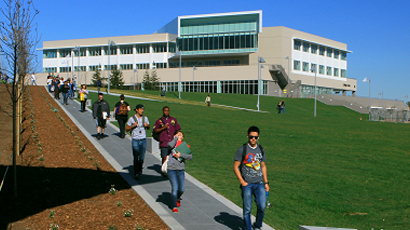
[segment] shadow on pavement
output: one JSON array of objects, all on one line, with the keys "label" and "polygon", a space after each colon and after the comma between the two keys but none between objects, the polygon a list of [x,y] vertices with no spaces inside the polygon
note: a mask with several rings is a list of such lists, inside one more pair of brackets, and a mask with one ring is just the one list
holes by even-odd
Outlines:
[{"label": "shadow on pavement", "polygon": [[243,223],[243,219],[242,218],[235,215],[232,215],[228,213],[224,212],[220,212],[219,215],[214,217],[214,219],[215,221],[224,225],[231,229],[244,229],[245,227]]}]

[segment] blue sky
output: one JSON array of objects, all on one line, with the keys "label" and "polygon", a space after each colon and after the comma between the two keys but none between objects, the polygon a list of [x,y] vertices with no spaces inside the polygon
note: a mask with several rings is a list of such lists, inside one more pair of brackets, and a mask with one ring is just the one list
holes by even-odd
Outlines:
[{"label": "blue sky", "polygon": [[[372,0],[291,0],[280,1],[256,0],[229,1],[225,0],[189,1],[162,1],[154,0],[150,1],[134,0],[76,0],[66,1],[34,0],[34,5],[41,13],[35,18],[42,38],[37,47],[42,47],[42,41],[129,35],[150,34],[180,15],[188,15],[259,10],[263,10],[263,26],[284,26],[345,43],[353,53],[348,55],[348,77],[357,79],[357,96],[369,96],[369,84],[361,81],[366,77],[371,77],[371,97],[382,97],[377,94],[383,92],[384,98],[406,100],[405,95],[409,95],[410,77],[410,23],[410,0],[396,0],[392,1]],[[1,1],[0,6],[5,4]]]}]

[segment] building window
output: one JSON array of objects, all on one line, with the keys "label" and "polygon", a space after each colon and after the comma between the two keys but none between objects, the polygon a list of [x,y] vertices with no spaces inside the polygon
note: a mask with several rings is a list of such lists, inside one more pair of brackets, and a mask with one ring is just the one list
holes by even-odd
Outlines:
[{"label": "building window", "polygon": [[129,70],[133,69],[133,65],[131,64],[120,64],[120,69],[123,70]]},{"label": "building window", "polygon": [[172,43],[169,43],[169,52],[174,53],[176,52],[176,44]]},{"label": "building window", "polygon": [[311,53],[313,54],[317,54],[317,45],[312,44],[311,47]]},{"label": "building window", "polygon": [[137,54],[146,53],[150,53],[149,46],[150,45],[136,45],[136,52]]},{"label": "building window", "polygon": [[303,43],[303,51],[305,52],[309,52],[310,45],[308,44],[310,43],[304,42]]},{"label": "building window", "polygon": [[324,75],[325,73],[325,69],[323,65],[319,65],[319,74],[320,74]]},{"label": "building window", "polygon": [[[80,48],[80,55],[81,57],[86,56],[86,48]],[[78,57],[78,51],[73,51],[75,57]]]},{"label": "building window", "polygon": [[341,69],[341,77],[346,78],[347,77],[346,70],[345,69]]},{"label": "building window", "polygon": [[326,69],[326,75],[331,76],[332,76],[332,67],[327,66]]},{"label": "building window", "polygon": [[57,56],[57,51],[55,50],[44,50],[43,53],[43,58],[56,58]]},{"label": "building window", "polygon": [[319,55],[324,56],[325,54],[325,48],[321,46],[319,48]]},{"label": "building window", "polygon": [[309,70],[309,63],[305,62],[303,62],[303,66],[302,69],[304,72],[308,72]]},{"label": "building window", "polygon": [[221,66],[221,61],[217,60],[212,60],[214,61],[205,61],[205,66]]},{"label": "building window", "polygon": [[335,50],[334,53],[334,57],[335,59],[339,59],[339,51]]},{"label": "building window", "polygon": [[198,67],[199,66],[203,66],[203,65],[202,61],[188,61],[186,66],[189,67],[193,67],[194,66]]},{"label": "building window", "polygon": [[327,57],[332,57],[332,49],[328,48],[327,49]]},{"label": "building window", "polygon": [[70,55],[71,50],[69,49],[60,49],[59,52],[59,57],[61,58],[68,57],[69,53]]},{"label": "building window", "polygon": [[[110,65],[110,70],[117,70],[117,68],[118,68],[116,64],[112,65]],[[108,65],[104,65],[104,70],[108,70]]]},{"label": "building window", "polygon": [[334,68],[334,75],[335,77],[339,77],[339,69],[338,68]]},{"label": "building window", "polygon": [[93,48],[88,48],[89,52],[89,56],[101,56],[101,48],[99,47],[91,47]]},{"label": "building window", "polygon": [[345,52],[341,52],[341,60],[347,60],[347,53]]},{"label": "building window", "polygon": [[294,70],[299,70],[299,72],[301,68],[300,64],[300,61],[294,60]]},{"label": "building window", "polygon": [[60,67],[59,69],[61,70],[59,71],[60,73],[63,72],[71,72],[71,67]]},{"label": "building window", "polygon": [[75,66],[74,69],[75,73],[77,71],[86,71],[86,66],[79,66],[81,67]]},{"label": "building window", "polygon": [[96,66],[89,66],[89,71],[96,71],[101,67],[98,65],[94,65]]},{"label": "building window", "polygon": [[49,68],[44,68],[43,71],[45,73],[52,73],[57,72],[57,68],[55,67],[47,67]]},{"label": "building window", "polygon": [[157,63],[155,64],[156,68],[160,69],[161,68],[167,68],[167,63]]},{"label": "building window", "polygon": [[129,45],[125,46],[120,46],[120,54],[123,55],[129,54],[133,54],[133,47]]},{"label": "building window", "polygon": [[[117,47],[113,46],[110,46],[110,55],[117,55]],[[108,46],[106,47],[104,47],[104,55],[108,55]]]},{"label": "building window", "polygon": [[141,64],[136,64],[136,69],[149,69],[149,63],[143,63]]},{"label": "building window", "polygon": [[240,60],[238,59],[234,59],[236,60],[224,60],[223,63],[224,66],[229,66],[240,65]]},{"label": "building window", "polygon": [[310,70],[313,74],[314,73],[316,72],[316,74],[318,70],[317,69],[317,65],[315,64],[311,64],[311,66]]},{"label": "building window", "polygon": [[167,52],[167,44],[165,43],[163,44],[155,44],[151,45],[153,46],[153,52],[156,53],[160,53]]},{"label": "building window", "polygon": [[295,40],[294,41],[294,50],[299,50],[300,52],[301,41]]}]

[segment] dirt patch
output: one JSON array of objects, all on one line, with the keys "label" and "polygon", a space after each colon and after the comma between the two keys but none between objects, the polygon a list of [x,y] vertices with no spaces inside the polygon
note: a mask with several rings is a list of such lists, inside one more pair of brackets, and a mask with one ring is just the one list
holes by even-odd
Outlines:
[{"label": "dirt patch", "polygon": [[[58,111],[58,106],[42,87],[30,87],[25,110],[24,135],[28,141],[21,155],[17,160],[17,199],[13,195],[13,171],[9,171],[4,187],[0,194],[1,213],[0,224],[0,229],[49,229],[52,224],[58,225],[60,229],[134,229],[138,226],[147,229],[169,229],[166,225],[138,195],[130,187],[125,181],[94,147],[63,111]],[[0,166],[2,172],[6,166],[3,162]],[[109,192],[113,185],[116,192]]]}]

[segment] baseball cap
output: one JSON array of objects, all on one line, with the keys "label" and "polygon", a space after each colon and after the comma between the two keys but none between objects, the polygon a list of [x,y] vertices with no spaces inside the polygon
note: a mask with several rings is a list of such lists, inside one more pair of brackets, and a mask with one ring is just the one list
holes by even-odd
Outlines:
[{"label": "baseball cap", "polygon": [[145,107],[141,104],[136,105],[136,109],[135,107],[136,110],[142,108],[143,108]]}]

